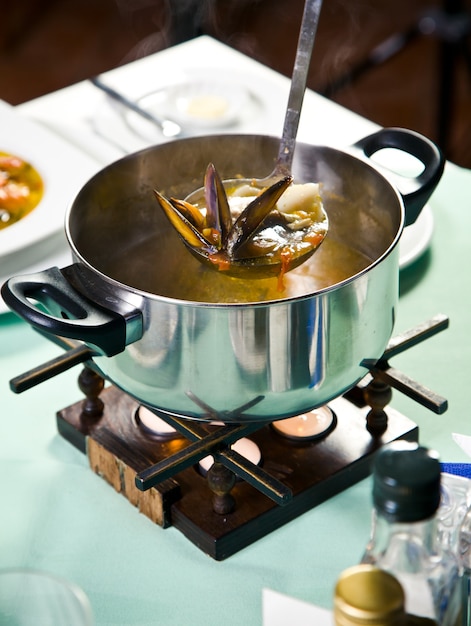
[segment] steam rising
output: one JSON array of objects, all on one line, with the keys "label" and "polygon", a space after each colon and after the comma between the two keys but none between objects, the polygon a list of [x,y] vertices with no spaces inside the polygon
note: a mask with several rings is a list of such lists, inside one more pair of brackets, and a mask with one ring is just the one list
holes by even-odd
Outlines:
[{"label": "steam rising", "polygon": [[115,0],[121,18],[138,34],[145,33],[134,48],[126,56],[125,62],[129,62],[198,36],[207,31],[207,25],[214,21],[214,0]]}]

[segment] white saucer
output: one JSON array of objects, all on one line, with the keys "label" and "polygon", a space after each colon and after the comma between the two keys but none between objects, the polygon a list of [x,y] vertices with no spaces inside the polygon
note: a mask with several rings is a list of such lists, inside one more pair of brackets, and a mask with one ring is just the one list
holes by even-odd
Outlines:
[{"label": "white saucer", "polygon": [[[158,117],[166,117],[180,123],[184,131],[184,136],[192,136],[226,132],[272,134],[274,128],[281,128],[284,112],[284,94],[280,92],[280,88],[269,79],[245,72],[232,72],[229,80],[227,74],[216,68],[209,68],[204,72],[188,68],[177,73],[173,81],[159,82],[157,77],[148,83],[147,89],[133,94],[126,92],[135,102]],[[114,145],[123,153],[133,152],[167,140],[156,125],[104,95],[101,105],[98,108],[92,122],[94,132]],[[214,108],[212,117],[190,116],[185,112],[185,103],[190,97],[205,97],[213,101]],[[221,106],[221,101],[225,101],[228,106]]]},{"label": "white saucer", "polygon": [[400,251],[399,268],[403,269],[409,266],[423,254],[429,246],[432,238],[434,227],[434,220],[432,210],[428,204],[422,210],[416,222],[405,228],[402,235],[399,243]]},{"label": "white saucer", "polygon": [[[255,118],[260,114],[262,107],[259,98],[253,94],[247,84],[247,79],[234,77],[229,78],[220,76],[217,72],[204,76],[193,75],[181,79],[177,82],[169,84],[139,97],[136,102],[141,108],[152,113],[158,117],[167,118],[180,124],[186,136],[218,132],[241,126],[245,121]],[[130,110],[122,110],[125,122],[133,132],[148,139],[151,134],[159,133],[158,129],[150,127],[150,123]]]}]

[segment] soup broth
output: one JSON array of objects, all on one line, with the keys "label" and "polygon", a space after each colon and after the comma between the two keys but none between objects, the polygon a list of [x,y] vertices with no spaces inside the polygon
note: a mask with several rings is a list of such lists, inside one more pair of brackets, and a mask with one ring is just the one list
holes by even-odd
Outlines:
[{"label": "soup broth", "polygon": [[247,280],[228,277],[224,274],[205,267],[180,245],[166,254],[160,242],[150,239],[127,251],[125,257],[133,260],[124,264],[121,257],[104,261],[102,271],[122,283],[143,291],[170,298],[197,302],[218,303],[244,303],[264,301],[270,301],[307,295],[340,282],[362,271],[371,264],[372,259],[346,245],[327,236],[322,245],[313,257],[302,265],[284,276],[284,290],[280,291],[277,278]]}]

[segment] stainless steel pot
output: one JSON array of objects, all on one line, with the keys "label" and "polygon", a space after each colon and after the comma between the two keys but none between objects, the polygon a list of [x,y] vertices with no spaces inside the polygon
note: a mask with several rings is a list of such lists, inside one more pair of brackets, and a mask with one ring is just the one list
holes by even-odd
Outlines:
[{"label": "stainless steel pot", "polygon": [[[436,145],[418,134],[398,129],[384,129],[344,151],[298,143],[292,172],[298,182],[322,181],[324,201],[330,224],[328,240],[366,259],[362,268],[353,270],[332,284],[318,287],[308,279],[286,294],[276,291],[276,279],[249,281],[231,279],[202,267],[185,249],[154,202],[153,188],[181,198],[200,185],[207,163],[213,161],[224,179],[240,174],[262,176],[271,171],[277,153],[278,139],[264,136],[214,136],[185,139],[146,149],[113,163],[94,176],[77,195],[66,215],[66,232],[75,263],[68,267],[10,279],[1,289],[5,302],[41,332],[82,340],[95,350],[94,362],[107,378],[148,406],[196,419],[208,419],[208,404],[223,421],[274,420],[298,414],[325,403],[355,385],[382,354],[392,333],[398,296],[398,243],[405,223],[413,222],[441,178],[444,162]],[[425,165],[421,175],[392,184],[371,162],[369,156],[384,147],[396,147],[417,157]],[[327,241],[308,263],[315,263]]]}]

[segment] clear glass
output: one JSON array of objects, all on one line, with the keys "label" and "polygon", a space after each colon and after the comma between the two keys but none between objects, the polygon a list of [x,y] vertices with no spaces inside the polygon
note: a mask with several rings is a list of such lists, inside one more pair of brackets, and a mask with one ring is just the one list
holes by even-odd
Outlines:
[{"label": "clear glass", "polygon": [[460,583],[458,563],[455,555],[443,548],[438,539],[437,522],[435,518],[413,523],[391,523],[377,512],[373,510],[372,529],[370,539],[361,562],[373,564],[393,574],[403,586],[406,597],[406,613],[429,618],[441,626],[455,626],[460,620]]},{"label": "clear glass", "polygon": [[22,569],[0,570],[0,626],[93,626],[94,622],[91,607],[87,597],[81,589],[74,584],[41,571]]}]

